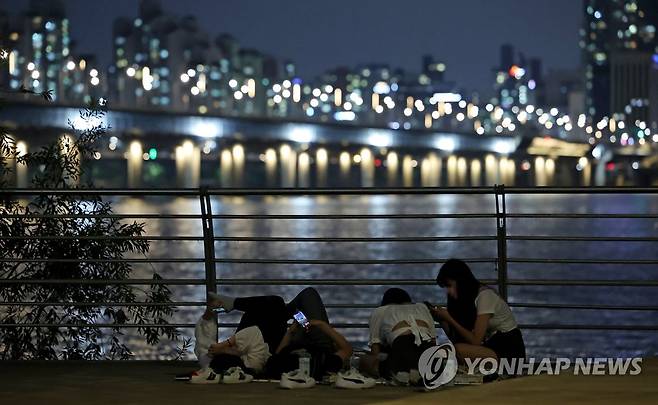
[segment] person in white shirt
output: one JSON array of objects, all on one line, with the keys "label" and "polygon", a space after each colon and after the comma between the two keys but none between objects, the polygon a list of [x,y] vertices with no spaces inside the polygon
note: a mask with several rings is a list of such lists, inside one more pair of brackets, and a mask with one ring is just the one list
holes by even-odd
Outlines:
[{"label": "person in white shirt", "polygon": [[525,347],[522,334],[509,306],[494,290],[479,282],[474,276],[466,263],[457,259],[449,259],[441,268],[437,277],[437,284],[447,290],[447,309],[437,306],[432,307],[432,313],[441,323],[448,336],[455,346],[458,360],[491,358],[496,359],[505,358],[509,359],[525,357]]},{"label": "person in white shirt", "polygon": [[[436,331],[433,318],[427,306],[423,303],[413,303],[411,298],[407,292],[398,288],[391,288],[385,292],[380,307],[374,310],[370,318],[369,325],[370,337],[369,341],[370,353],[362,358],[360,365],[362,371],[375,376],[400,380],[400,376],[407,376],[414,370],[418,369],[418,360],[422,352],[436,343]],[[381,356],[382,352],[388,352],[387,357]]]},{"label": "person in white shirt", "polygon": [[[208,305],[205,312],[196,325],[195,331],[196,343],[194,350],[202,369],[210,368],[217,373],[225,371],[232,367],[239,367],[251,375],[263,375],[278,379],[282,373],[297,369],[299,362],[299,355],[293,352],[299,349],[303,349],[310,353],[310,368],[314,378],[321,378],[325,373],[340,371],[349,360],[352,353],[352,348],[345,338],[331,326],[323,303],[318,291],[310,287],[303,290],[292,300],[286,304],[281,296],[266,296],[236,297],[208,292]],[[217,325],[215,311],[218,307],[229,313],[234,310],[243,312],[236,333],[227,340],[217,343]],[[295,320],[289,327],[287,323],[297,311],[303,311],[309,322],[308,327],[298,327]]]},{"label": "person in white shirt", "polygon": [[257,325],[247,326],[243,328],[238,328],[234,335],[221,342],[217,342],[217,319],[215,311],[221,304],[214,294],[210,294],[206,310],[195,326],[195,334],[196,342],[194,350],[202,370],[210,366],[217,372],[225,371],[231,367],[240,367],[249,374],[257,374],[261,372],[271,355],[269,346],[264,340],[261,330]]}]

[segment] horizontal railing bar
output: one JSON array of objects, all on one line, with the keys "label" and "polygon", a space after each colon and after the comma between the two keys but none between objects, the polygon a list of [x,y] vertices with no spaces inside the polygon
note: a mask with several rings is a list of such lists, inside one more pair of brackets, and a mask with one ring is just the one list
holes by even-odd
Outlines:
[{"label": "horizontal railing bar", "polygon": [[567,219],[658,219],[658,214],[581,214],[559,213],[547,213],[525,214],[521,214],[507,213],[505,216],[510,219],[535,218],[544,218]]},{"label": "horizontal railing bar", "polygon": [[175,307],[184,306],[195,307],[208,305],[206,302],[199,302],[189,301],[164,303],[158,302],[159,303],[136,302],[132,303],[122,302],[84,302],[80,303],[66,302],[4,302],[0,301],[0,306],[20,306],[43,307],[66,307],[70,306],[81,307],[128,307],[132,306],[161,307],[170,306]]},{"label": "horizontal railing bar", "polygon": [[414,195],[445,194],[490,194],[494,192],[494,187],[487,186],[483,187],[434,187],[412,188],[340,188],[336,189],[322,188],[308,188],[304,189],[288,188],[260,189],[237,189],[233,188],[213,189],[207,189],[208,194],[215,196],[244,196],[289,195],[297,195],[301,196],[306,195]]},{"label": "horizontal railing bar", "polygon": [[[216,281],[220,285],[330,285],[369,285],[373,286],[386,285],[436,285],[435,279],[372,279],[368,280],[354,279],[297,279],[293,280],[289,279],[222,279]],[[511,285],[564,286],[564,285],[577,286],[638,286],[649,287],[658,286],[658,280],[645,281],[629,280],[556,280],[531,279],[527,280],[511,280],[507,283]],[[493,285],[498,281],[493,279],[480,280],[485,284]]]},{"label": "horizontal railing bar", "polygon": [[[217,263],[255,264],[325,264],[329,265],[352,264],[360,264],[364,265],[377,264],[397,264],[401,265],[422,264],[437,264],[446,262],[449,259],[442,259],[438,258],[432,259],[362,259],[340,260],[318,259],[263,259],[241,258],[219,258],[212,260]],[[497,259],[480,258],[476,259],[463,259],[467,262],[472,263],[496,263]]]},{"label": "horizontal railing bar", "polygon": [[216,214],[211,217],[214,219],[319,219],[375,219],[438,219],[461,218],[495,218],[496,214],[461,213],[463,214],[311,214],[307,215],[297,214],[245,214],[241,215],[237,214]]},{"label": "horizontal railing bar", "polygon": [[[6,323],[0,325],[0,329],[5,328],[56,328],[60,329],[67,328],[98,328],[96,329],[124,328],[194,328],[197,324],[189,323],[151,324],[134,324],[130,323],[122,324],[103,323],[89,324],[55,324],[49,323],[27,324]],[[658,330],[658,325],[618,325],[608,324],[594,325],[572,324],[520,324],[519,329],[562,330],[613,330],[636,331],[654,331]],[[332,323],[332,327],[344,329],[367,329],[369,325],[365,323]],[[234,328],[239,325],[236,323],[219,323],[217,327],[224,328]]]},{"label": "horizontal railing bar", "polygon": [[[597,310],[611,310],[634,311],[658,311],[658,306],[630,306],[608,305],[600,305],[594,304],[590,305],[586,304],[558,304],[536,303],[508,303],[509,307],[524,308],[539,308],[562,309],[574,309]],[[325,304],[325,308],[348,309],[373,309],[379,307],[379,304]],[[446,306],[446,303],[439,303],[435,305]]]},{"label": "horizontal railing bar", "polygon": [[[298,189],[292,188],[250,189],[225,188],[221,189],[208,189],[204,191],[211,195],[224,196],[259,195],[356,195],[399,194],[494,194],[495,188],[490,186],[483,187],[444,187],[388,188],[343,188],[339,189],[319,188]],[[27,195],[133,195],[139,196],[148,195],[184,195],[200,195],[200,189],[56,189],[31,189],[5,189],[0,194]],[[631,194],[658,194],[658,188],[650,187],[505,187],[505,193],[510,194]]]},{"label": "horizontal railing bar", "polygon": [[[430,259],[356,259],[340,260],[318,259],[262,259],[240,258],[220,258],[212,260],[217,263],[232,263],[253,264],[257,263],[272,264],[399,264],[403,265],[418,264],[436,264],[445,262],[449,259],[434,258]],[[202,258],[184,258],[112,259],[46,259],[42,258],[28,259],[13,259],[1,258],[0,263],[201,263],[206,261]],[[552,263],[573,264],[658,264],[658,260],[632,260],[578,259],[548,259],[526,258],[509,258],[507,263],[539,263],[548,264]],[[495,263],[498,259],[490,258],[463,259],[470,263]]]},{"label": "horizontal railing bar", "polygon": [[[356,285],[380,286],[385,285],[435,285],[436,281],[432,279],[308,279],[218,279],[217,284],[222,285]],[[206,281],[199,279],[124,279],[120,280],[56,279],[37,280],[33,279],[0,279],[0,285],[7,284],[67,284],[114,285],[148,285],[153,284],[176,285],[204,285]],[[658,280],[592,280],[528,279],[522,280],[509,280],[508,285],[562,286],[614,286],[651,287],[658,286]],[[485,278],[482,282],[486,284],[494,285],[497,280]]]},{"label": "horizontal railing bar", "polygon": [[54,214],[50,215],[34,214],[2,214],[0,218],[14,218],[35,219],[39,218],[54,219],[122,219],[199,219],[203,217],[199,214],[106,214],[102,215],[98,214]]},{"label": "horizontal railing bar", "polygon": [[134,324],[130,323],[122,324],[102,323],[90,324],[82,324],[78,323],[74,324],[52,324],[46,323],[30,324],[0,323],[0,329],[5,328],[16,328],[14,327],[23,328],[97,328],[101,329],[118,328],[140,328],[144,327],[155,328],[194,328],[196,324],[186,323],[153,324]]},{"label": "horizontal railing bar", "polygon": [[[375,259],[367,260],[363,259],[343,260],[315,259],[267,259],[235,258],[221,258],[212,260],[217,263],[255,264],[257,263],[264,264],[332,264],[336,265],[343,264],[398,264],[402,265],[421,264],[434,264],[443,263],[449,259]],[[206,261],[202,258],[182,258],[124,259],[47,259],[43,258],[27,259],[11,259],[1,258],[0,262],[21,263],[121,263],[129,262],[132,263],[197,263]],[[493,259],[468,259],[467,262],[474,263],[493,263],[498,260]]]},{"label": "horizontal railing bar", "polygon": [[206,261],[202,258],[136,258],[132,259],[130,258],[116,259],[48,259],[44,258],[24,259],[13,259],[1,258],[0,262],[21,263],[198,263]]},{"label": "horizontal railing bar", "polygon": [[207,281],[199,279],[123,279],[119,280],[97,279],[0,279],[0,285],[30,284],[39,285],[39,284],[46,285],[53,284],[60,285],[64,284],[81,285],[166,285],[205,285]]},{"label": "horizontal railing bar", "polygon": [[658,188],[652,187],[609,187],[605,186],[603,187],[505,187],[505,193],[508,194],[632,194],[658,194]]},{"label": "horizontal railing bar", "polygon": [[508,281],[508,285],[541,286],[609,286],[632,287],[653,287],[658,286],[658,280],[564,280],[528,279],[526,280],[512,280]]},{"label": "horizontal railing bar", "polygon": [[629,306],[621,305],[575,304],[559,304],[537,303],[509,303],[509,306],[519,308],[537,308],[560,309],[572,309],[595,310],[610,310],[633,311],[658,311],[658,306]]},{"label": "horizontal railing bar", "polygon": [[[370,285],[374,286],[383,285],[394,285],[400,283],[410,285],[436,285],[435,280],[419,279],[372,279],[368,280],[358,279],[217,279],[218,285],[333,285]],[[84,279],[43,279],[39,280],[33,279],[0,279],[0,285],[7,284],[70,284],[111,285],[115,284],[120,285],[147,285],[151,284],[174,285],[205,285],[207,280],[197,279],[138,279],[104,280],[98,279],[94,280]],[[496,280],[481,280],[488,284],[493,284]]]},{"label": "horizontal railing bar", "polygon": [[[307,215],[283,214],[216,214],[211,217],[215,219],[437,219],[460,218],[495,218],[496,214],[461,213],[463,214],[345,214],[311,214]],[[102,215],[90,214],[54,214],[50,215],[34,214],[2,214],[0,218],[19,218],[32,219],[43,218],[54,219],[58,218],[65,219],[89,218],[100,219],[201,219],[201,214],[106,214]],[[570,219],[589,219],[594,218],[607,219],[658,219],[658,214],[581,214],[559,213],[534,213],[524,214],[506,213],[506,217],[511,219],[520,218],[547,218]]]},{"label": "horizontal railing bar", "polygon": [[7,189],[0,191],[0,196],[7,194],[16,195],[112,195],[135,196],[169,196],[173,195],[180,196],[198,196],[201,191],[197,188],[191,188],[169,189],[164,188],[142,189],[129,189],[107,188],[85,189],[81,188],[59,189],[47,189],[25,188]]},{"label": "horizontal railing bar", "polygon": [[526,329],[555,330],[613,330],[636,331],[654,331],[658,330],[658,325],[624,325],[604,324],[598,325],[552,324],[519,324],[519,328],[523,330]]},{"label": "horizontal railing bar", "polygon": [[497,240],[496,236],[455,236],[453,237],[215,237],[214,240],[219,241],[241,241],[278,242],[416,242],[439,241],[476,241]]},{"label": "horizontal railing bar", "polygon": [[508,258],[507,263],[548,263],[571,264],[609,264],[628,265],[632,264],[641,265],[658,264],[658,260],[648,260],[629,259],[625,260],[613,259],[555,259],[533,258]]},{"label": "horizontal railing bar", "polygon": [[[59,307],[77,306],[80,307],[117,307],[146,306],[161,307],[165,306],[184,307],[198,307],[207,306],[206,302],[187,301],[164,303],[155,303],[137,302],[133,303],[121,302],[95,302],[91,303],[87,302],[82,303],[62,302],[0,302],[0,306]],[[561,309],[603,310],[640,311],[658,311],[658,306],[633,306],[586,304],[559,304],[537,303],[509,303],[509,306],[517,308],[538,308]],[[327,309],[374,309],[380,306],[379,304],[324,304]],[[446,306],[446,303],[440,303],[436,305]]]},{"label": "horizontal railing bar", "polygon": [[63,235],[59,236],[55,235],[46,235],[42,236],[32,235],[26,236],[7,236],[3,237],[3,240],[137,240],[160,241],[202,241],[204,240],[202,236],[144,236],[69,236]]},{"label": "horizontal railing bar", "polygon": [[[658,325],[614,325],[610,324],[594,325],[570,324],[521,324],[517,326],[522,330],[525,329],[549,329],[578,330],[627,330],[650,331],[658,330]],[[370,326],[366,323],[332,323],[332,326],[336,328],[355,329],[366,329]],[[222,325],[220,322],[220,326],[233,327],[237,327],[237,324],[228,324]],[[439,329],[440,325],[434,325]]]},{"label": "horizontal railing bar", "polygon": [[658,241],[658,237],[606,237],[584,236],[529,236],[516,235],[512,236],[506,236],[507,240],[522,241],[588,241],[611,242],[619,241],[620,242],[649,242]]},{"label": "horizontal railing bar", "polygon": [[[497,236],[469,236],[435,237],[410,236],[406,237],[254,237],[246,236],[244,237],[214,237],[215,241],[243,241],[288,242],[412,242],[435,241],[476,241],[497,240]],[[203,236],[151,236],[147,235],[141,236],[96,236],[36,235],[28,235],[24,236],[5,236],[2,240],[139,240],[162,241],[204,241]],[[609,241],[647,242],[658,241],[658,237],[606,237],[584,236],[525,236],[516,235],[505,237],[509,240],[520,241]]]}]

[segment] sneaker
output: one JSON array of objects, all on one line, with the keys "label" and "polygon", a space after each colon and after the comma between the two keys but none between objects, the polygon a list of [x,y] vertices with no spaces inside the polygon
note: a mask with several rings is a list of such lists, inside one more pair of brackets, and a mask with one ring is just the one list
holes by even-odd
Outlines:
[{"label": "sneaker", "polygon": [[411,369],[409,375],[409,381],[410,385],[417,386],[422,386],[423,384],[422,377],[418,369]]},{"label": "sneaker", "polygon": [[240,367],[231,367],[222,374],[221,383],[226,384],[234,384],[247,383],[253,381],[253,376],[244,372]]},{"label": "sneaker", "polygon": [[298,370],[295,370],[290,372],[281,374],[280,387],[287,389],[310,388],[315,386],[316,382],[313,378],[303,373]]},{"label": "sneaker", "polygon": [[212,368],[206,368],[193,372],[189,380],[193,384],[217,384],[221,381],[221,376],[213,371]]},{"label": "sneaker", "polygon": [[410,376],[408,372],[397,372],[392,376],[392,380],[391,381],[393,385],[398,386],[408,386],[410,381]]},{"label": "sneaker", "polygon": [[361,389],[374,387],[376,384],[376,380],[372,378],[364,376],[352,367],[349,371],[343,372],[339,372],[335,384],[335,388],[354,389]]}]

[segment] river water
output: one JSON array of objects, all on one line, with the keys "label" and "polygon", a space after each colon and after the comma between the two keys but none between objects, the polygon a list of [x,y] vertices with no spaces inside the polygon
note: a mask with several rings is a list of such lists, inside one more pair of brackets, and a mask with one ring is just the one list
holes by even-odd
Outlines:
[{"label": "river water", "polygon": [[[213,212],[217,214],[407,214],[495,213],[494,197],[489,195],[440,195],[435,196],[239,197],[213,198]],[[216,219],[214,225],[215,236],[377,237],[396,236],[492,236],[496,234],[495,219],[457,219],[304,219]],[[246,259],[365,259],[496,258],[497,241],[418,242],[241,242],[216,242],[216,257],[221,258]],[[554,330],[525,329],[524,335],[529,356],[658,356],[658,331]],[[216,266],[219,279],[434,279],[441,264],[333,264],[273,264],[221,263]],[[509,195],[506,210],[511,213],[613,213],[658,214],[658,196],[640,195]],[[658,306],[657,287],[529,286],[509,286],[509,303]],[[658,242],[593,242],[509,241],[508,258],[610,259],[658,260]],[[508,219],[508,235],[613,236],[658,236],[658,219],[569,219],[547,218],[543,219]],[[509,279],[658,280],[658,266],[651,264],[626,265],[606,264],[545,264],[509,263]],[[512,307],[519,324],[656,325],[658,311],[637,310],[629,311]],[[199,199],[159,197],[146,199],[126,198],[114,200],[115,211],[121,213],[199,214]],[[318,285],[317,289],[327,304],[377,304],[387,286]],[[135,264],[135,277],[148,277],[154,270],[166,278],[204,278],[204,263]],[[198,241],[153,241],[148,258],[203,258],[203,244]],[[146,233],[150,235],[201,236],[200,220],[147,219]],[[305,286],[247,285],[218,287],[223,293],[239,296],[277,294],[289,300]],[[170,356],[173,346],[166,342],[152,348],[130,332],[125,336],[138,359],[152,359]],[[332,308],[328,310],[331,321],[337,323],[367,323],[371,309]],[[436,285],[428,286],[404,286],[416,301],[445,302],[445,292]],[[171,286],[175,301],[203,301],[205,286]],[[172,322],[194,323],[204,308],[200,307],[179,307]],[[473,263],[471,267],[478,278],[496,279],[494,263]],[[367,329],[342,329],[345,336],[359,348],[367,342]],[[238,314],[221,315],[221,322],[238,322]],[[183,336],[193,336],[193,329],[182,329]],[[232,330],[224,328],[219,332],[226,337]]]}]

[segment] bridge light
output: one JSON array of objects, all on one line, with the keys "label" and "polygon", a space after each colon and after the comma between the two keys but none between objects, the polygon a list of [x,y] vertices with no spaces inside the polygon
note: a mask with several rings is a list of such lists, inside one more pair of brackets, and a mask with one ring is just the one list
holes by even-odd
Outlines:
[{"label": "bridge light", "polygon": [[76,66],[75,62],[71,61],[69,61],[66,66],[67,70],[72,71],[70,70],[74,70]]},{"label": "bridge light", "polygon": [[340,164],[341,168],[344,168],[349,167],[350,163],[350,157],[349,153],[344,151],[345,152],[341,152],[339,159]]},{"label": "bridge light", "polygon": [[132,141],[130,145],[130,149],[129,147],[131,157],[136,158],[140,158],[142,155],[142,147],[139,141]]},{"label": "bridge light", "polygon": [[148,153],[149,157],[151,160],[155,160],[157,158],[157,154],[158,154],[156,149],[154,148],[150,148]]},{"label": "bridge light", "polygon": [[16,143],[16,152],[18,156],[19,157],[20,157],[24,156],[27,152],[27,146],[25,142],[21,141],[20,141]]},{"label": "bridge light", "polygon": [[316,153],[316,157],[318,164],[326,164],[326,163],[328,159],[328,155],[326,149],[322,148],[319,148]]},{"label": "bridge light", "polygon": [[293,98],[293,102],[299,102],[301,99],[301,88],[299,84],[294,84],[293,86],[293,90],[292,94]]}]

